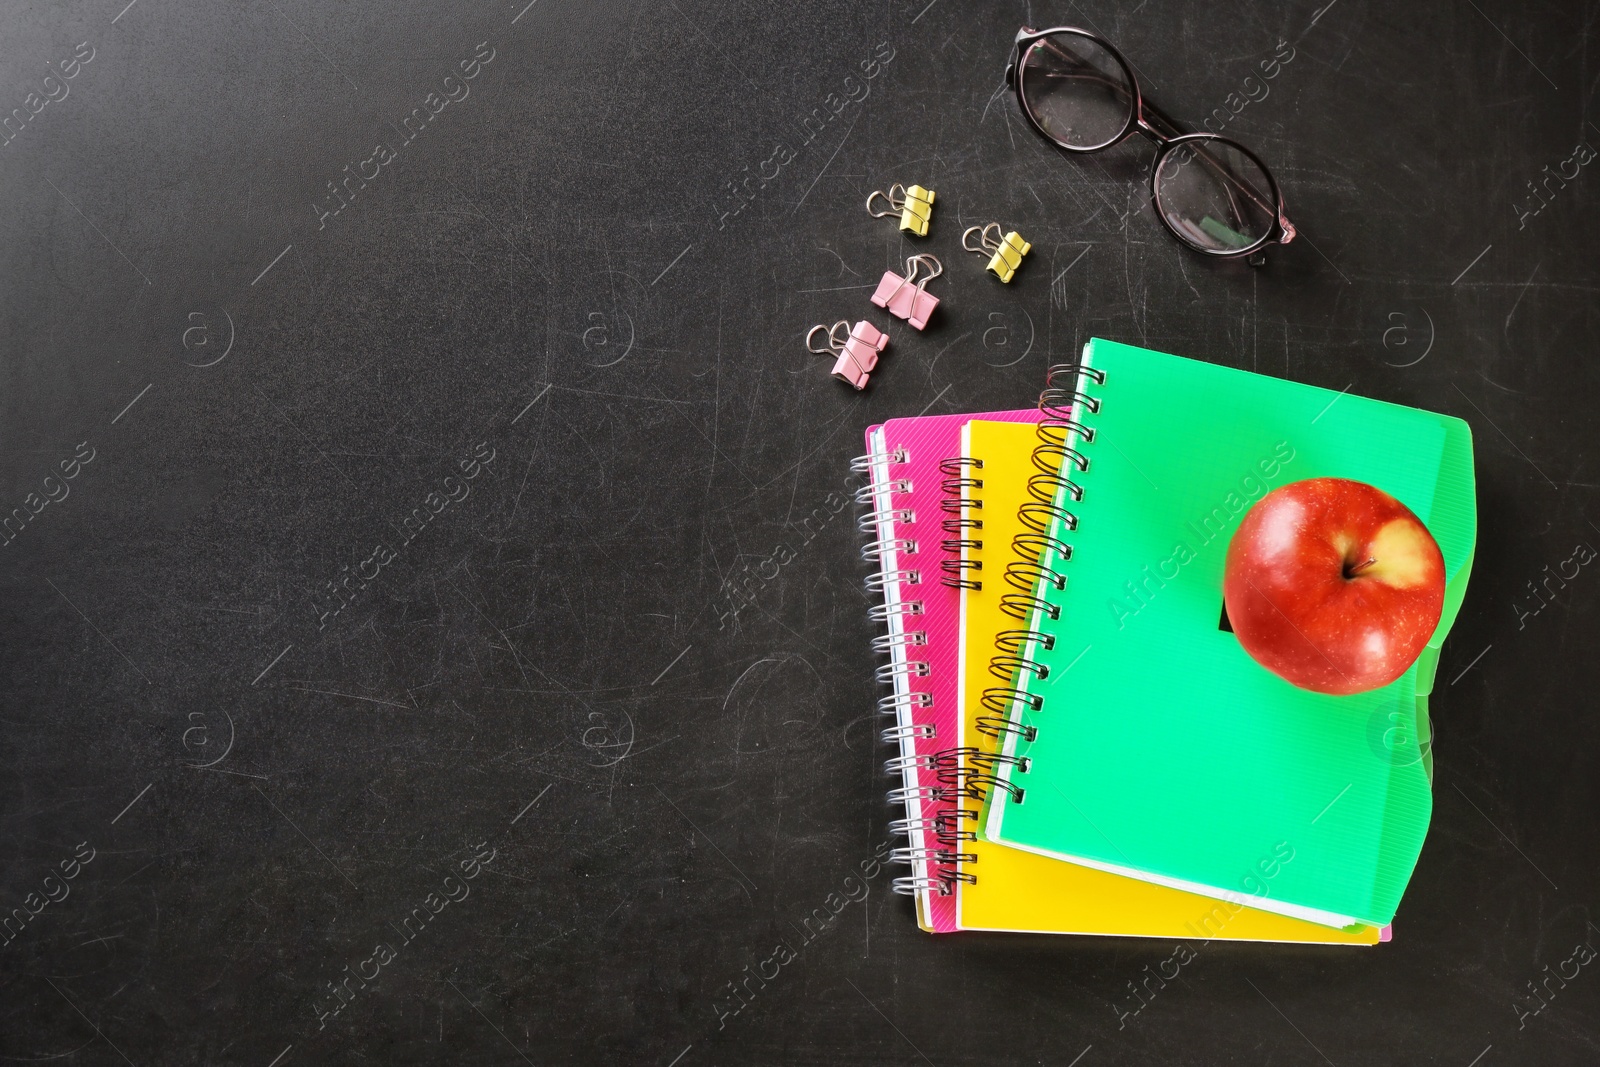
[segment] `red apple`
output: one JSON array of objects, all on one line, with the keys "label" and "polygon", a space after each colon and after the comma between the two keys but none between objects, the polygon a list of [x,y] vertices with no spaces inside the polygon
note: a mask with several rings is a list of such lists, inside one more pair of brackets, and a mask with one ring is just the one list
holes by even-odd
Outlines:
[{"label": "red apple", "polygon": [[1360,481],[1322,477],[1288,484],[1270,492],[1247,512],[1229,545],[1223,580],[1227,617],[1242,647],[1253,659],[1297,687],[1343,696],[1384,686],[1399,677],[1415,662],[1440,621],[1445,587],[1444,561],[1435,539],[1415,514],[1388,493]]}]

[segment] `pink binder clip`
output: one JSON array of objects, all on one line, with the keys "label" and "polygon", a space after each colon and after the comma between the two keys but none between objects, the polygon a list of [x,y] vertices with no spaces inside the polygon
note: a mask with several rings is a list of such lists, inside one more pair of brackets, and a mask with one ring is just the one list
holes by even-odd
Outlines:
[{"label": "pink binder clip", "polygon": [[[840,320],[831,327],[815,326],[808,332],[806,339],[808,349],[819,354],[838,355],[832,371],[833,376],[851,385],[859,391],[865,388],[871,371],[876,367],[879,353],[886,349],[890,337],[863,319],[851,327],[847,320]],[[812,340],[819,331],[823,331],[826,339],[824,347],[818,348]]]},{"label": "pink binder clip", "polygon": [[885,308],[892,314],[908,321],[915,329],[922,330],[939,302],[938,298],[928,295],[925,290],[926,283],[942,273],[942,264],[934,255],[923,253],[907,259],[907,275],[903,277],[887,270],[870,300],[876,305]]}]

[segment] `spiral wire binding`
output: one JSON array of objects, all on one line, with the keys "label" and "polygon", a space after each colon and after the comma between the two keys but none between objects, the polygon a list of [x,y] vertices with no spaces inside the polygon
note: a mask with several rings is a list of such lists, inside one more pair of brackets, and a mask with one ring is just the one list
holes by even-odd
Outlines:
[{"label": "spiral wire binding", "polygon": [[[1084,490],[1071,475],[1088,471],[1091,458],[1077,447],[1095,443],[1096,429],[1081,420],[1100,411],[1101,400],[1083,391],[1088,381],[1104,385],[1104,372],[1080,362],[1050,366],[1038,406],[1042,416],[1035,429],[1038,440],[1031,457],[1035,471],[1026,484],[1030,498],[1019,507],[1018,520],[1026,528],[1012,539],[1013,561],[1008,564],[1003,577],[1016,592],[1003,595],[999,607],[1028,628],[1037,613],[1053,621],[1060,618],[1060,609],[1041,594],[1047,589],[1064,590],[1069,576],[1044,562],[1048,554],[1062,563],[1072,560],[1072,546],[1049,532],[1058,519],[1069,532],[1077,529],[1077,515],[1062,504],[1082,501]],[[1003,684],[984,689],[980,700],[988,714],[976,719],[978,732],[1002,741],[1009,735],[1030,743],[1038,737],[1038,728],[1021,721],[1022,713],[1042,713],[1046,698],[1017,687],[1026,674],[1039,681],[1049,677],[1049,667],[1028,655],[1034,645],[1047,651],[1055,646],[1055,637],[1039,630],[1022,628],[1003,631],[995,637],[996,655],[990,659],[989,672]],[[957,772],[941,766],[937,780],[980,802],[987,799],[989,789],[1005,790],[1012,802],[1023,803],[1025,789],[995,771],[1006,766],[1024,775],[1029,769],[1028,757],[971,749]]]},{"label": "spiral wire binding", "polygon": [[891,571],[880,571],[870,576],[863,582],[869,592],[880,593],[884,591],[885,585],[889,583],[920,584],[920,570],[902,568]]},{"label": "spiral wire binding", "polygon": [[891,694],[880,699],[878,703],[879,711],[884,714],[897,715],[900,710],[932,706],[932,699],[930,694],[923,692],[912,692],[904,694]]},{"label": "spiral wire binding", "polygon": [[[927,872],[891,880],[895,892],[910,895],[926,892],[948,895],[956,879],[943,869],[933,874],[930,864],[953,865],[957,842],[976,838],[972,831],[961,831],[946,817],[926,818],[916,814],[922,802],[946,798],[947,787],[930,781],[915,786],[901,785],[885,793],[890,805],[906,805],[908,817],[890,821],[890,832],[910,837],[930,833],[936,845],[892,849],[890,861],[908,863]],[[858,503],[870,506],[870,513],[858,519],[858,530],[872,538],[862,547],[862,558],[881,565],[887,552],[917,554],[918,540],[906,536],[882,537],[885,522],[898,535],[917,524],[913,509],[890,507],[895,494],[911,492],[911,480],[890,477],[890,467],[908,462],[909,453],[898,446],[881,457],[863,456],[852,461],[851,471],[877,476],[855,494]],[[896,745],[937,738],[934,724],[900,721],[901,714],[932,706],[931,693],[895,691],[878,700],[878,711],[897,720],[879,733],[883,743]],[[896,653],[927,644],[926,630],[901,628],[873,639],[873,650],[890,654],[893,659],[875,670],[878,681],[892,685],[899,679],[928,676],[928,663]],[[864,581],[870,595],[885,596],[891,586],[921,585],[922,573],[918,568],[881,568]],[[918,754],[902,746],[901,753],[884,762],[885,773],[901,777],[909,770],[935,772],[939,767],[939,754]],[[868,609],[872,621],[889,623],[896,615],[904,622],[923,613],[923,601],[905,600],[892,604],[886,599]],[[967,482],[968,464],[946,460],[939,466],[950,481]]]},{"label": "spiral wire binding", "polygon": [[858,519],[858,530],[864,534],[873,534],[882,518],[901,523],[914,523],[915,519],[914,514],[910,509],[894,509],[884,512],[882,517],[875,512],[867,512]]},{"label": "spiral wire binding", "polygon": [[887,652],[898,646],[921,646],[926,644],[926,635],[924,631],[907,631],[897,634],[884,634],[872,639],[872,647],[874,651]]},{"label": "spiral wire binding", "polygon": [[947,514],[954,513],[958,518],[943,520],[944,531],[963,535],[942,540],[941,547],[948,557],[939,562],[945,576],[940,580],[949,588],[982,589],[982,581],[971,573],[982,570],[982,561],[960,558],[963,550],[983,549],[983,541],[964,535],[967,529],[981,529],[981,520],[974,523],[963,516],[964,506],[981,507],[981,501],[975,502],[966,496],[968,490],[981,489],[984,483],[981,477],[972,477],[973,473],[982,470],[984,465],[981,458],[958,456],[940,461],[940,471],[949,476],[941,482],[941,507]]},{"label": "spiral wire binding", "polygon": [[[982,590],[982,560],[962,557],[983,548],[983,520],[971,516],[984,505],[977,493],[984,487],[982,458],[958,456],[941,460],[941,510],[949,517],[940,521],[944,532],[951,535],[940,542],[946,557],[940,560],[943,584],[950,588]],[[978,839],[975,830],[960,828],[962,820],[977,821],[979,810],[958,805],[934,819],[931,831],[938,846],[891,851],[890,860],[920,861],[928,865],[929,874],[926,880],[898,879],[894,887],[902,891],[927,890],[944,896],[954,891],[957,884],[977,884],[977,876],[958,865],[976,863],[977,854],[959,850],[960,843]],[[943,790],[940,798],[956,801],[982,799],[970,781],[973,774],[984,776],[985,768],[968,768],[964,765],[977,749],[953,748],[939,751],[931,761],[919,765],[932,771]]]},{"label": "spiral wire binding", "polygon": [[883,457],[876,457],[870,454],[852,458],[850,466],[850,470],[854,473],[871,474],[875,462],[882,464],[894,463],[899,464],[905,463],[909,457],[907,451],[901,447],[897,447]]},{"label": "spiral wire binding", "polygon": [[1025,643],[1038,643],[1047,651],[1054,649],[1055,640],[1054,636],[1040,631],[1028,630],[1007,630],[997,634],[994,643],[1000,650],[1018,654]]},{"label": "spiral wire binding", "polygon": [[[981,550],[982,519],[968,518],[969,511],[981,508],[982,502],[970,493],[982,489],[982,459],[957,455],[941,460],[941,510],[949,517],[940,521],[944,532],[951,535],[939,544],[946,558],[940,560],[943,584],[951,588],[981,589],[981,561],[960,558],[965,550]],[[902,893],[928,892],[948,896],[958,883],[976,884],[976,876],[957,870],[957,864],[975,861],[975,854],[958,850],[960,842],[977,840],[975,830],[959,828],[961,820],[976,820],[978,811],[957,807],[934,818],[898,822],[892,827],[908,833],[914,826],[932,834],[937,847],[901,848],[891,851],[890,861],[925,864],[927,876],[895,879],[891,887]],[[957,799],[963,795],[957,750],[945,750],[915,761],[919,769],[934,771],[938,799]],[[903,762],[890,761],[896,770]]]},{"label": "spiral wire binding", "polygon": [[[982,519],[969,518],[970,512],[982,508],[982,500],[970,494],[983,488],[982,459],[957,455],[941,460],[940,508],[948,517],[941,521],[943,531],[948,535],[939,545],[946,557],[940,560],[941,580],[949,588],[981,589],[981,561],[960,558],[965,550],[982,550]],[[928,892],[948,896],[958,883],[976,884],[976,876],[956,869],[958,864],[974,862],[976,855],[958,850],[960,842],[976,840],[976,830],[960,828],[961,820],[977,820],[977,810],[958,807],[932,818],[897,820],[890,829],[908,834],[914,829],[932,833],[937,847],[903,847],[891,851],[890,861],[925,864],[927,875],[894,879],[891,887],[902,893]],[[928,795],[943,800],[972,796],[964,785],[960,764],[965,750],[946,749],[931,756],[902,757],[890,760],[885,768],[892,774],[909,765],[932,772],[939,785],[927,787]],[[905,728],[892,728],[895,738],[907,735]],[[914,735],[923,738],[935,736],[930,732]]]}]

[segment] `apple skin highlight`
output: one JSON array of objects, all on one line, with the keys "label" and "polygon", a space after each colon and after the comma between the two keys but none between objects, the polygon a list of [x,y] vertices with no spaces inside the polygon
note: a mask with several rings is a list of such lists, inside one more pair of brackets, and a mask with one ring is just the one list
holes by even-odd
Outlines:
[{"label": "apple skin highlight", "polygon": [[1242,647],[1255,661],[1296,686],[1321,693],[1347,695],[1381,687],[1401,676],[1416,660],[1440,622],[1445,590],[1445,564],[1435,539],[1416,515],[1388,493],[1365,483],[1339,478],[1315,478],[1285,485],[1266,495],[1247,512],[1229,544],[1224,577],[1224,598],[1229,621]]}]

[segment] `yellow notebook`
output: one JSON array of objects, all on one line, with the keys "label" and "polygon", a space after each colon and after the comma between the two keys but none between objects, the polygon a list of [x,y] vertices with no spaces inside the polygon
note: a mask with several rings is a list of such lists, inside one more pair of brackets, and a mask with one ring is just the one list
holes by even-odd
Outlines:
[{"label": "yellow notebook", "polygon": [[[958,844],[959,869],[976,880],[961,879],[957,891],[957,928],[976,930],[1369,945],[1387,939],[1387,928],[1357,926],[1342,930],[1095,869],[980,840],[967,839]],[[974,420],[963,429],[962,455],[983,461],[964,496],[977,504],[963,508],[963,518],[982,521],[982,528],[968,528],[962,552],[966,582],[961,591],[960,736],[968,787],[986,789],[994,766],[984,761],[1000,747],[992,731],[1005,726],[1006,716],[983,707],[983,690],[1013,683],[991,673],[991,662],[1005,653],[996,647],[996,638],[1008,631],[1020,632],[1025,626],[1000,610],[1001,597],[1011,589],[1003,576],[1017,549],[1012,539],[1028,532],[1018,513],[1031,499],[1027,480],[1036,473],[1031,454],[1038,441],[1033,425]],[[969,797],[962,805],[975,813],[958,821],[963,839],[977,827],[977,802]],[[1282,857],[1265,856],[1259,876],[1268,879]]]}]

